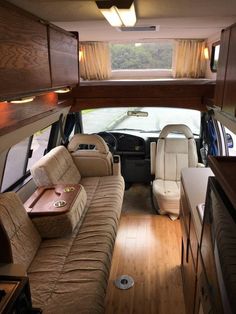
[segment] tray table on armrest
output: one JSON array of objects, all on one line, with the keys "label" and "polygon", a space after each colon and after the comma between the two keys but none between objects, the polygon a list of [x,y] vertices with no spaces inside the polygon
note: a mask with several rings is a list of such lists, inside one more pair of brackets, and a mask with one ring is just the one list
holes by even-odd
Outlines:
[{"label": "tray table on armrest", "polygon": [[28,200],[24,204],[26,210],[39,232],[43,238],[52,238],[61,237],[66,235],[72,233],[75,227],[82,223],[83,218],[86,211],[87,194],[83,186],[79,184],[61,184],[57,185],[38,188]]},{"label": "tray table on armrest", "polygon": [[60,184],[62,185],[58,185],[38,188],[32,195],[25,203],[24,205],[29,216],[33,218],[34,217],[47,216],[61,215],[60,214],[69,212],[77,196],[81,190],[81,185],[77,184],[64,185]]}]

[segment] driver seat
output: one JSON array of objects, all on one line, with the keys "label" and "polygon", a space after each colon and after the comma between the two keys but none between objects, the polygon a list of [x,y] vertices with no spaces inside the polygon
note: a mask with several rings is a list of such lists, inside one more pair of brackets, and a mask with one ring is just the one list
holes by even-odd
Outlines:
[{"label": "driver seat", "polygon": [[77,167],[82,177],[91,177],[106,176],[113,175],[113,157],[106,143],[103,138],[98,135],[94,134],[75,134],[70,141],[67,148],[70,153],[71,153],[73,160]]}]

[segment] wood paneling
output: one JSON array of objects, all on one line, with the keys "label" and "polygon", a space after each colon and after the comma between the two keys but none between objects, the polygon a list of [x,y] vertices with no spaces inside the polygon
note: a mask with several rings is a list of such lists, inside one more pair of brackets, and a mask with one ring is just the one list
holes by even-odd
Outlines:
[{"label": "wood paneling", "polygon": [[222,110],[234,116],[235,116],[236,110],[236,24],[231,28],[230,33],[230,38],[228,56],[227,69],[225,79],[224,93],[223,104]]},{"label": "wood paneling", "polygon": [[152,106],[175,107],[190,108],[205,111],[206,108],[202,101],[203,97],[213,98],[214,92],[214,84],[170,84],[141,84],[135,84],[108,85],[84,86],[81,85],[73,90],[73,97],[76,98],[76,103],[71,110],[76,111],[86,108],[125,106]]},{"label": "wood paneling", "polygon": [[223,104],[224,92],[225,80],[227,64],[228,56],[229,43],[230,33],[231,29],[227,29],[222,31],[221,35],[220,48],[220,52],[217,70],[217,76],[215,92],[215,103],[218,107],[222,108]]},{"label": "wood paneling", "polygon": [[54,93],[50,93],[36,98],[33,102],[22,104],[0,103],[0,117],[1,115],[0,124],[0,136],[1,136],[19,128],[35,121],[55,111],[61,109],[57,107],[57,95]]},{"label": "wood paneling", "polygon": [[5,6],[1,1],[0,6],[0,73],[0,99],[6,99],[18,94],[26,94],[33,91],[51,88],[48,53],[47,36],[47,26],[32,19],[26,15],[22,15],[21,11],[14,10]]},{"label": "wood paneling", "polygon": [[[114,251],[111,271],[107,290],[106,303],[106,313],[124,313],[175,314],[185,314],[180,267],[181,236],[179,220],[174,222],[167,217],[148,214],[144,212],[127,212],[122,214]],[[119,290],[114,286],[113,281],[122,274],[127,274],[133,277],[135,282],[134,287],[128,290]]]},{"label": "wood paneling", "polygon": [[69,85],[73,85],[78,83],[78,40],[72,35],[67,34],[51,26],[49,28],[49,48],[51,68],[52,87],[59,87]]}]

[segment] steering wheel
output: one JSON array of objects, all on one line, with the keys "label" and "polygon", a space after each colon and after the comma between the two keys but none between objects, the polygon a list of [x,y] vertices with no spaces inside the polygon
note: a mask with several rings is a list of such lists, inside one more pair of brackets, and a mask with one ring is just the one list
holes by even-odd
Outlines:
[{"label": "steering wheel", "polygon": [[108,146],[109,149],[112,154],[114,154],[116,152],[118,144],[117,141],[116,137],[111,133],[109,132],[103,131],[96,134],[100,136],[101,136]]}]

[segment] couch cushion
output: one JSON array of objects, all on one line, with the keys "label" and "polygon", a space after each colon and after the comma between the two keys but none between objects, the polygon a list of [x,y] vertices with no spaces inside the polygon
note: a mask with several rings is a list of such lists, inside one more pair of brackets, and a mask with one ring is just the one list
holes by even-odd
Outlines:
[{"label": "couch cushion", "polygon": [[12,262],[17,264],[21,264],[28,268],[34,258],[39,246],[41,241],[41,237],[28,216],[24,207],[21,201],[17,195],[13,192],[6,193],[0,194],[0,221],[2,226],[3,226],[10,241],[11,250],[12,254]]},{"label": "couch cushion", "polygon": [[76,167],[68,150],[63,146],[58,146],[53,149],[39,160],[39,161],[35,163],[31,169],[31,173],[35,182],[37,186],[46,186],[63,183],[75,184],[79,183],[81,177],[79,171]]},{"label": "couch cushion", "polygon": [[81,226],[76,227],[72,235],[58,239],[44,240],[33,262],[28,271],[30,280],[33,305],[43,308],[43,313],[77,313],[104,313],[104,302],[112,255],[122,204],[124,188],[124,182],[122,176],[107,176],[105,177],[95,177],[82,179],[80,183],[84,186],[87,194],[87,212]]}]

